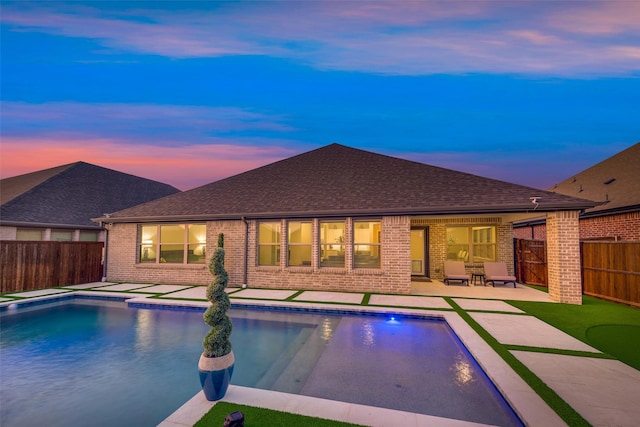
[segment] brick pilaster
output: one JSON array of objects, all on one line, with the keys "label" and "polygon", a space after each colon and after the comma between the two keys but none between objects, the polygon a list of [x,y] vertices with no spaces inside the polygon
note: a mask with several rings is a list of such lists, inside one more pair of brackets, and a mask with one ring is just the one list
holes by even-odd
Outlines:
[{"label": "brick pilaster", "polygon": [[547,259],[549,296],[551,300],[563,303],[576,304],[581,304],[582,298],[579,233],[579,211],[559,211],[547,214]]}]

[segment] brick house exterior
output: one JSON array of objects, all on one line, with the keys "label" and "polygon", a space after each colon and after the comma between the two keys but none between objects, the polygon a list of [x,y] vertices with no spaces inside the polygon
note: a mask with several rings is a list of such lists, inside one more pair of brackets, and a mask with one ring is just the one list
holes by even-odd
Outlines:
[{"label": "brick house exterior", "polygon": [[[579,173],[556,185],[548,190],[556,193],[593,200],[597,205],[584,211],[580,216],[579,236],[580,240],[640,241],[640,174],[637,169],[640,162],[640,142],[627,149]],[[529,220],[514,223],[514,237],[524,239],[547,240],[548,232],[545,218],[536,218]]]},{"label": "brick house exterior", "polygon": [[[258,288],[329,290],[409,294],[412,278],[423,277],[442,280],[444,260],[457,257],[464,260],[468,272],[482,272],[482,260],[505,261],[513,274],[513,221],[538,216],[540,211],[560,218],[555,227],[558,238],[571,240],[553,249],[560,273],[550,296],[558,301],[576,303],[574,295],[580,292],[580,269],[572,248],[578,245],[576,229],[579,211],[594,205],[588,201],[355,149],[336,144],[324,147],[194,189],[95,219],[108,225],[106,280],[205,285],[211,280],[206,264],[207,254],[212,253],[219,233],[225,233],[225,262],[231,286],[245,285]],[[540,200],[536,206],[531,202],[532,196]]]}]

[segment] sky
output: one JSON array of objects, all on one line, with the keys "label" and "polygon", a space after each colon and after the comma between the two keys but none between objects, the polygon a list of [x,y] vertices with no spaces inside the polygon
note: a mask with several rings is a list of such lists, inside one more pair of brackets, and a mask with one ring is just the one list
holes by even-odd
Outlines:
[{"label": "sky", "polygon": [[164,182],[186,190],[336,142],[348,146],[528,186],[546,189],[640,141],[640,1],[335,1],[4,1],[0,5],[0,176],[4,178],[51,167],[81,161]]}]

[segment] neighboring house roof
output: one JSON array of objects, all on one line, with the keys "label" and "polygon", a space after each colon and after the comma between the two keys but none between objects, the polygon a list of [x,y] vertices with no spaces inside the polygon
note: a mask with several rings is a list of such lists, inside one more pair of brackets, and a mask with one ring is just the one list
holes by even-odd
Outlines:
[{"label": "neighboring house roof", "polygon": [[123,209],[179,192],[177,188],[166,184],[82,162],[69,164],[0,180],[1,205],[0,210],[0,221],[1,225],[34,226],[58,226],[99,227],[90,218]]},{"label": "neighboring house roof", "polygon": [[327,146],[286,159],[181,193],[114,213],[109,220],[113,222],[131,222],[236,218],[327,217],[331,216],[480,213],[528,212],[534,208],[530,197],[539,197],[538,211],[561,210],[577,210],[593,207],[593,202],[513,184],[356,149],[337,144]]},{"label": "neighboring house roof", "polygon": [[588,199],[603,203],[586,210],[583,217],[596,216],[640,210],[640,142],[554,186],[550,191],[566,195]]}]

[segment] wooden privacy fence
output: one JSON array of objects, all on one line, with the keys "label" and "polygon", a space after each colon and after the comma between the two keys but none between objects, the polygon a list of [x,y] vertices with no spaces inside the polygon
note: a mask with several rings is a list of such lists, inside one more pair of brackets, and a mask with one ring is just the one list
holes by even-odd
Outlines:
[{"label": "wooden privacy fence", "polygon": [[104,243],[100,242],[67,242],[45,241],[0,241],[0,293],[15,292],[41,289],[58,286],[90,282],[101,280],[103,272],[102,260]]},{"label": "wooden privacy fence", "polygon": [[[586,241],[580,242],[582,283],[583,294],[640,307],[640,242]],[[514,239],[515,265],[517,282],[548,286],[546,255],[546,248],[545,241]]]},{"label": "wooden privacy fence", "polygon": [[584,294],[640,307],[640,242],[586,242],[581,242],[582,277]]},{"label": "wooden privacy fence", "polygon": [[539,240],[514,239],[515,265],[515,274],[518,282],[546,286],[548,285],[547,274],[546,249],[546,242]]}]

